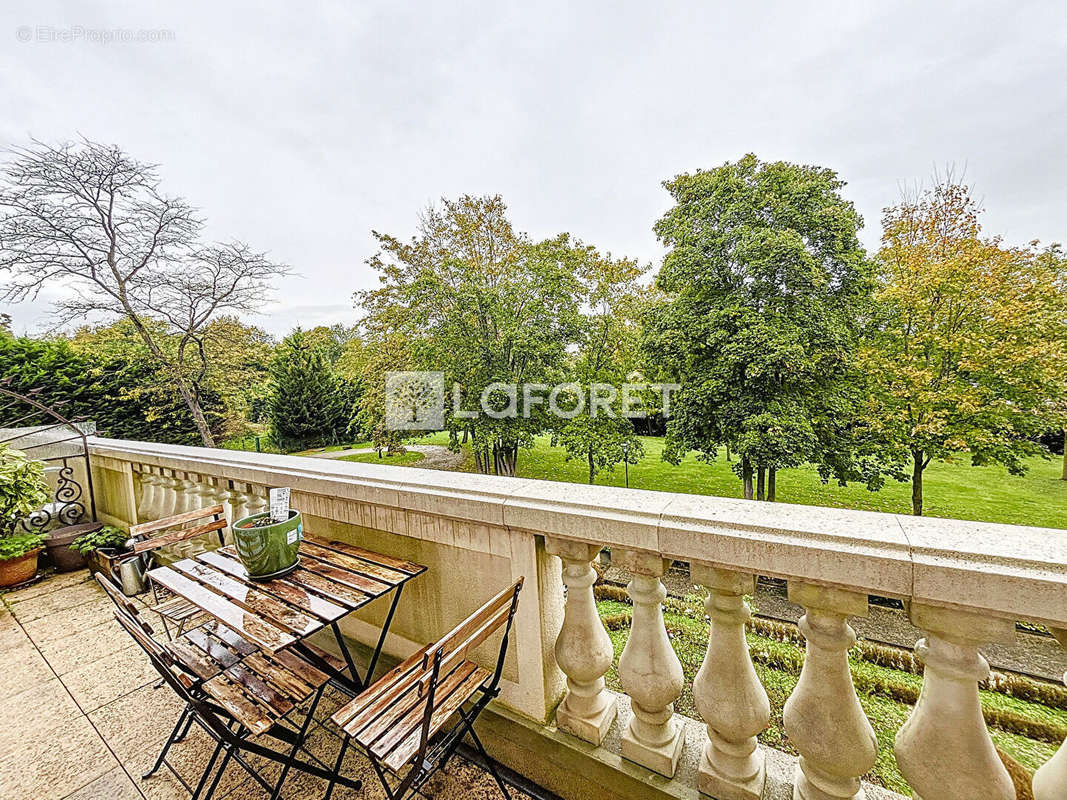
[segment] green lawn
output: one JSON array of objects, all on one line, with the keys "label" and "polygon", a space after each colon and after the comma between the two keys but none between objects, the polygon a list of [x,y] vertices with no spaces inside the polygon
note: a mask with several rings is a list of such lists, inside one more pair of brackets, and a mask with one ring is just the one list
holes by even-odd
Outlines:
[{"label": "green lawn", "polygon": [[[927,469],[924,484],[926,515],[1027,525],[1067,528],[1067,481],[1062,481],[1062,459],[1031,459],[1026,476],[1011,476],[1002,466],[972,467],[965,457],[954,463],[934,463]],[[676,467],[661,460],[663,438],[643,437],[645,459],[630,468],[630,487],[647,489],[740,498],[741,484],[724,458],[708,464],[691,455]],[[879,492],[871,492],[861,485],[841,486],[822,483],[814,469],[806,467],[780,471],[777,480],[777,499],[783,502],[910,514],[910,484],[890,481]],[[539,437],[533,450],[521,450],[518,459],[518,476],[522,477],[571,482],[587,482],[587,469],[584,462],[566,461],[564,448],[550,446],[549,436]],[[597,483],[620,486],[625,482],[621,464],[613,473],[597,475]],[[436,433],[418,440],[422,443],[448,445],[448,433]],[[463,468],[473,472],[473,459],[468,455]]]},{"label": "green lawn", "polygon": [[369,463],[384,464],[396,466],[411,466],[416,464],[424,458],[424,454],[412,451],[408,451],[403,453],[390,456],[383,453],[381,458],[375,453],[360,454],[341,457],[337,460],[365,463]]}]

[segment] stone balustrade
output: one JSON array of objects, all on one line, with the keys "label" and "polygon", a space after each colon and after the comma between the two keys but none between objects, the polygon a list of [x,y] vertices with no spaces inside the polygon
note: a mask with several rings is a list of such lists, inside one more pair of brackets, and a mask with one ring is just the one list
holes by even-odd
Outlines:
[{"label": "stone balustrade", "polygon": [[[985,726],[977,689],[990,670],[979,649],[1012,640],[1017,619],[1044,624],[1067,646],[1067,531],[1031,528],[454,473],[273,455],[95,439],[91,444],[100,513],[112,523],[128,524],[222,501],[232,520],[266,508],[269,487],[289,486],[310,530],[431,565],[405,598],[385,648],[400,658],[441,633],[518,574],[527,577],[488,746],[502,761],[564,797],[707,797],[730,800],[785,797],[814,800],[892,796],[860,781],[878,757],[875,734],[859,703],[849,670],[848,651],[857,638],[848,620],[866,615],[869,594],[902,599],[923,636],[914,649],[925,670],[920,698],[892,748],[900,770],[921,800],[1008,800],[1016,795]],[[798,626],[807,644],[803,670],[783,712],[785,731],[801,757],[791,760],[756,743],[772,712],[745,643],[746,601],[759,575],[785,579],[790,599],[806,610]],[[707,591],[708,646],[691,689],[704,726],[697,731],[672,708],[683,689],[682,668],[671,646],[662,613],[664,573],[675,560],[689,562],[692,582]],[[631,573],[632,627],[617,666],[623,697],[604,688],[613,648],[594,606],[592,564],[603,546]],[[1036,800],[1067,799],[1067,743],[1033,778]],[[382,611],[371,608],[365,618],[346,621],[345,634],[371,642]]]}]

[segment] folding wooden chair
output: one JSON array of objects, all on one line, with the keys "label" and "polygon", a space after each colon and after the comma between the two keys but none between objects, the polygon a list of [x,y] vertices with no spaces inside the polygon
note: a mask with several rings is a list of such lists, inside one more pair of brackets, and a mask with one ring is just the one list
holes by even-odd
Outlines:
[{"label": "folding wooden chair", "polygon": [[[473,728],[474,721],[490,701],[497,696],[513,618],[523,582],[522,578],[493,598],[443,638],[414,654],[333,715],[332,720],[344,733],[334,772],[340,776],[349,743],[354,744],[368,756],[389,800],[400,800],[409,790],[417,792],[434,771],[444,766],[468,733],[504,796],[510,800],[509,792]],[[468,654],[501,629],[503,634],[493,673],[466,658]],[[445,728],[452,717],[459,717],[453,727]],[[323,800],[329,800],[333,790],[332,782]]]},{"label": "folding wooden chair", "polygon": [[[222,504],[187,512],[163,519],[135,525],[130,528],[130,534],[134,542],[133,552],[138,556],[155,559],[153,553],[167,546],[174,545],[213,533],[217,535],[220,546],[224,544],[224,531],[227,525]],[[154,605],[151,610],[159,615],[166,637],[170,639],[180,636],[188,622],[199,614],[197,607],[183,598],[173,596],[151,581]],[[176,632],[173,636],[168,622],[176,626]]]},{"label": "folding wooden chair", "polygon": [[[192,795],[193,800],[210,800],[231,758],[244,769],[276,800],[291,769],[296,768],[333,782],[336,777],[325,763],[312,764],[297,757],[303,747],[329,676],[292,652],[267,655],[219,624],[213,623],[197,628],[165,646],[154,640],[151,627],[138,616],[136,605],[123,596],[105,576],[96,576],[116,605],[115,617],[146,653],[163,680],[186,705],[152,768],[141,777],[147,779],[165,765]],[[172,745],[183,740],[194,722],[216,741],[216,747],[195,788],[188,784],[166,758]],[[245,752],[281,763],[281,774],[272,785],[244,758]],[[303,721],[289,720],[297,708],[310,701]],[[255,737],[268,737],[282,745],[281,753],[270,748]],[[359,790],[362,782],[342,778],[341,784]],[[218,762],[218,768],[209,784],[209,777]],[[183,661],[181,655],[191,656],[189,662]]]}]

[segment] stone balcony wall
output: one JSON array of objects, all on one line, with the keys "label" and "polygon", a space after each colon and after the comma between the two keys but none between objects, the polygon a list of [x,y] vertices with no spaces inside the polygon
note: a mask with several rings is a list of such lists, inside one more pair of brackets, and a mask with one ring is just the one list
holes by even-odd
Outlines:
[{"label": "stone balcony wall", "polygon": [[[893,748],[901,771],[922,800],[1007,800],[1015,794],[984,726],[977,685],[989,670],[978,648],[1012,638],[1016,620],[1042,623],[1059,633],[1067,628],[1067,531],[999,525],[445,472],[94,438],[92,456],[99,512],[106,520],[125,525],[223,501],[232,520],[265,507],[268,488],[288,485],[310,531],[427,564],[431,569],[406,591],[386,650],[399,658],[438,636],[519,574],[526,578],[499,706],[486,724],[502,761],[565,797],[711,797],[727,800],[793,796],[806,799],[875,796],[859,779],[876,759],[874,734],[857,701],[846,657],[855,636],[847,620],[867,613],[868,594],[902,599],[924,636],[915,649],[926,668],[922,696]],[[746,601],[758,574],[787,580],[790,598],[807,610],[799,626],[808,643],[801,681],[783,710],[787,734],[802,756],[795,761],[755,744],[771,710],[745,647]],[[690,562],[693,581],[708,590],[706,607],[711,623],[707,655],[692,687],[703,728],[673,713],[683,674],[663,626],[661,576],[674,559]],[[633,627],[617,668],[627,697],[606,691],[603,679],[612,662],[611,645],[593,606],[591,562],[604,545],[632,572]],[[1067,750],[1062,749],[1034,778],[1037,800],[1067,798]],[[344,628],[350,637],[368,643],[384,610],[372,608]]]}]

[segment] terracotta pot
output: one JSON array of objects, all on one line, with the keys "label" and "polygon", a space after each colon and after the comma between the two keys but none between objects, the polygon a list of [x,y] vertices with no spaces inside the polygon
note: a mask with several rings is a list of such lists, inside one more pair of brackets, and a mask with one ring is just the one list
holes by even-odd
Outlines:
[{"label": "terracotta pot", "polygon": [[57,528],[47,534],[45,541],[46,550],[54,565],[57,572],[68,572],[84,568],[86,564],[86,557],[69,546],[78,537],[84,534],[96,531],[103,527],[102,523],[96,523],[85,523]]},{"label": "terracotta pot", "polygon": [[37,562],[41,547],[22,556],[17,558],[0,561],[0,588],[5,588],[17,585],[31,580],[37,574]]}]

